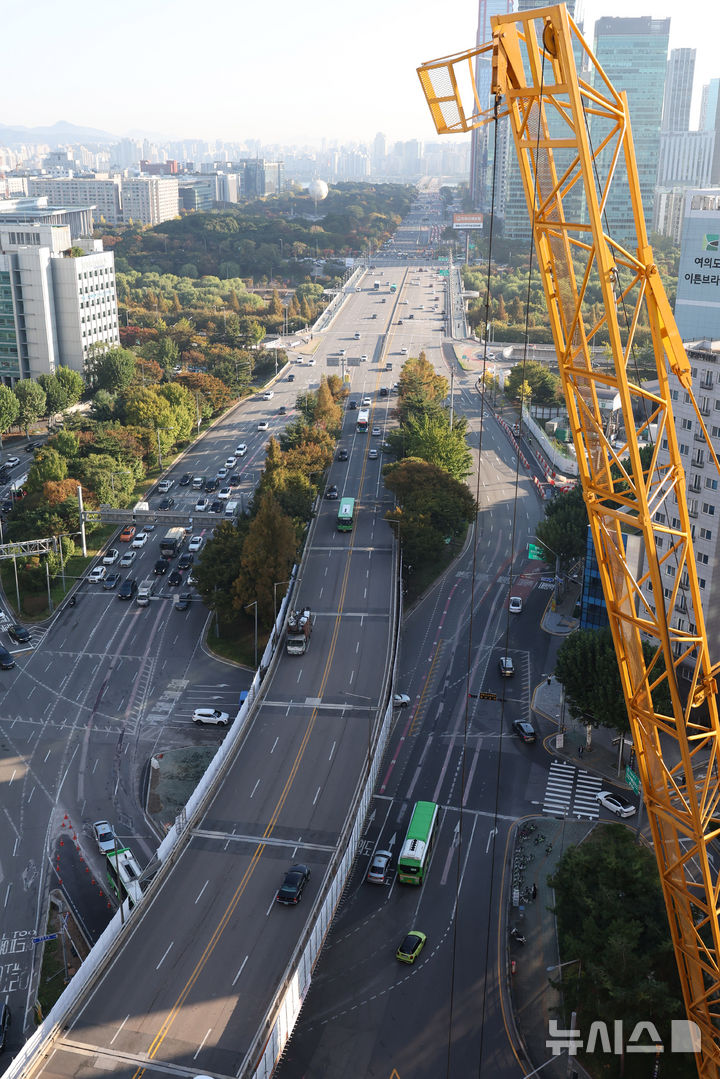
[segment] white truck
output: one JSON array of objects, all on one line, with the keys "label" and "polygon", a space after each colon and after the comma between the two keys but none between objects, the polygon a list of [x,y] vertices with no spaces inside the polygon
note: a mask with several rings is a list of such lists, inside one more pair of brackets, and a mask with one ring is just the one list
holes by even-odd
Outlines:
[{"label": "white truck", "polygon": [[312,630],[311,611],[308,607],[290,612],[286,632],[286,652],[291,655],[301,655],[306,653]]},{"label": "white truck", "polygon": [[147,577],[139,585],[136,597],[136,604],[139,606],[148,606],[154,590],[155,581],[155,577]]}]

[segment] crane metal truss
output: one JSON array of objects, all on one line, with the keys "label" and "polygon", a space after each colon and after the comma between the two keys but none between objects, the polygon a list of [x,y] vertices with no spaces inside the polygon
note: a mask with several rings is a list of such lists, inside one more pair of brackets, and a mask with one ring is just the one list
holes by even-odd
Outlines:
[{"label": "crane metal truss", "polygon": [[[719,727],[714,668],[709,653],[686,496],[686,484],[671,406],[670,371],[690,393],[692,374],[648,243],[626,98],[613,87],[563,5],[492,17],[492,43],[423,65],[418,72],[438,133],[459,133],[508,115],[519,163],[573,436],[671,929],[688,1017],[699,1025],[702,1044],[696,1058],[701,1076],[717,1076],[720,1063],[720,926],[718,920],[720,879],[708,854],[708,844],[720,835],[718,772]],[[637,328],[650,328],[660,388],[655,393],[632,380],[630,366]],[[610,191],[625,190],[632,243],[620,244],[603,229],[603,215]],[[613,448],[606,433],[598,396],[611,387],[619,397],[626,436],[625,446]],[[474,76],[479,55],[491,60],[496,108],[483,111]],[[594,370],[591,349],[601,331],[611,344],[614,372]],[[645,556],[637,573],[628,564],[622,533],[637,535]],[[644,464],[638,439],[657,429],[649,463]],[[662,714],[652,703],[661,685],[668,690],[672,710]],[[678,675],[681,664],[693,671],[687,698],[679,692]],[[697,405],[698,422],[716,467],[720,468]],[[642,640],[650,642],[652,658],[645,660]]]}]

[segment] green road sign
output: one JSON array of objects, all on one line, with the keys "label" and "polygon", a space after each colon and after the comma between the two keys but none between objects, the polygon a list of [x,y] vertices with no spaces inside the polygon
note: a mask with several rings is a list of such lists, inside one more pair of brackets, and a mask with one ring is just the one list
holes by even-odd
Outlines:
[{"label": "green road sign", "polygon": [[532,543],[528,543],[528,559],[533,560],[546,561],[544,550],[542,547]]},{"label": "green road sign", "polygon": [[439,269],[437,272],[437,276],[444,277],[448,277],[449,275],[449,270],[445,269]]},{"label": "green road sign", "polygon": [[625,768],[625,780],[636,795],[640,793],[640,782],[638,774],[631,769],[629,765]]}]

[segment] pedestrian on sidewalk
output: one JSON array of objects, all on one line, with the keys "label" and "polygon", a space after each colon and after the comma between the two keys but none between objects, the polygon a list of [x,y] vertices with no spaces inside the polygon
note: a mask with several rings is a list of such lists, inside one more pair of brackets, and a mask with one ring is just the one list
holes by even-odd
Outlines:
[{"label": "pedestrian on sidewalk", "polygon": [[581,744],[578,748],[578,754],[580,758],[582,758],[584,750],[584,748]]},{"label": "pedestrian on sidewalk", "polygon": [[537,888],[536,883],[533,883],[532,888],[532,899],[535,900],[537,896]]}]

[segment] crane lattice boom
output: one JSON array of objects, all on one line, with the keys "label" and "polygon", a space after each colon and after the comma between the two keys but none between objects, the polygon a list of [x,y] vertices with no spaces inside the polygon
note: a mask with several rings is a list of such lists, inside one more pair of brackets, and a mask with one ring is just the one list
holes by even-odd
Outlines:
[{"label": "crane lattice boom", "polygon": [[[690,393],[692,374],[648,241],[626,97],[615,90],[563,5],[492,17],[492,43],[423,65],[418,72],[438,133],[459,133],[506,116],[517,153],[595,547],[688,1015],[699,1026],[703,1043],[696,1057],[700,1076],[718,1078],[720,1063],[720,926],[717,913],[720,878],[708,854],[708,844],[720,835],[718,768],[719,724],[714,670],[709,653],[686,497],[686,484],[671,406],[670,371]],[[632,380],[629,368],[638,327],[650,328],[660,389],[655,393]],[[632,242],[619,242],[606,231],[604,216],[610,190],[625,192]],[[619,396],[627,443],[614,449],[606,432],[598,394],[610,387]],[[491,63],[496,108],[483,111],[475,77],[477,63]],[[615,371],[595,371],[591,350],[601,335],[610,342]],[[644,467],[638,440],[658,425],[650,463]],[[663,714],[652,703],[661,685],[667,688],[673,709]],[[628,557],[623,534],[638,537],[641,557],[635,565]],[[679,693],[679,666],[693,670],[689,695]],[[695,408],[711,457],[719,465],[700,414]],[[642,641],[650,642],[653,656],[646,662]]]}]

